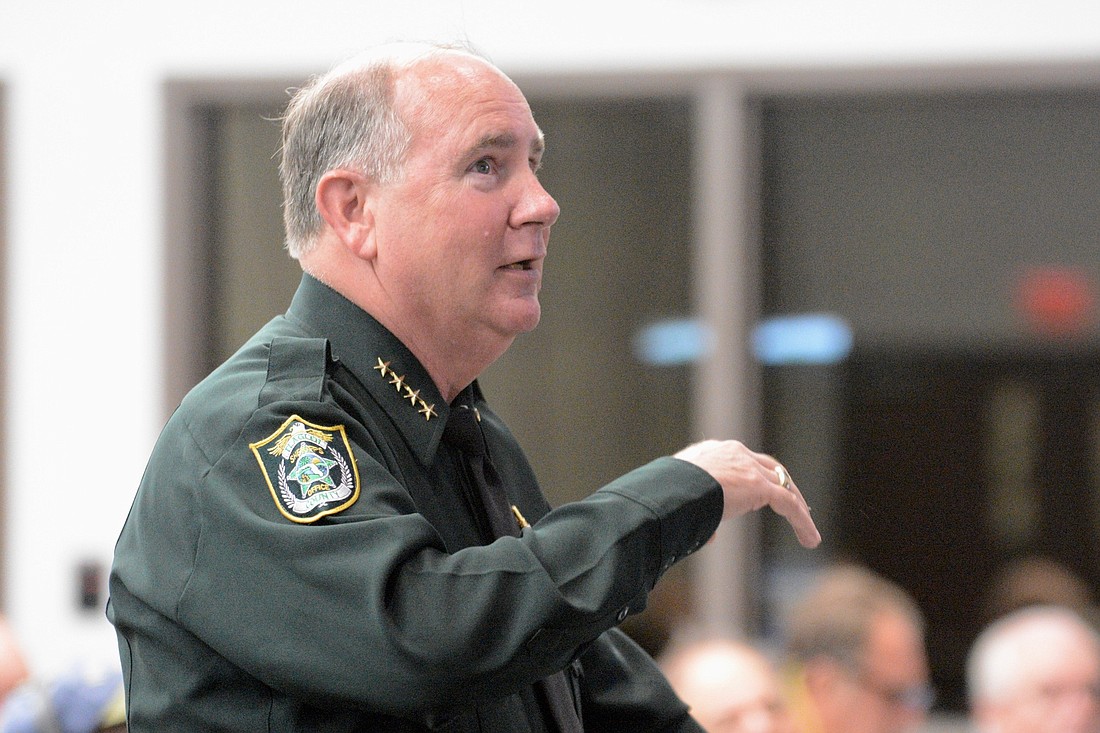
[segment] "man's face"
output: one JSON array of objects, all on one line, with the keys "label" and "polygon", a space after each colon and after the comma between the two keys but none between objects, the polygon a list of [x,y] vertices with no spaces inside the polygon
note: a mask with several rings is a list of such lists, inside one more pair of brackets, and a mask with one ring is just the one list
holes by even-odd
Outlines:
[{"label": "man's face", "polygon": [[697,651],[675,673],[676,691],[690,707],[693,718],[710,733],[794,733],[794,724],[784,699],[779,681],[770,663],[755,651],[731,645],[717,645]]},{"label": "man's face", "polygon": [[372,207],[378,250],[376,268],[381,285],[403,320],[400,331],[413,341],[420,337],[460,345],[509,343],[515,335],[535,328],[540,316],[539,293],[550,228],[559,215],[559,207],[538,181],[536,171],[542,157],[542,135],[520,90],[499,72],[475,59],[446,54],[442,59],[424,62],[397,80],[397,107],[414,134],[403,176],[398,182],[379,188]]},{"label": "man's face", "polygon": [[1026,651],[1027,664],[1020,667],[1018,682],[1013,692],[1002,701],[988,703],[981,711],[981,730],[1001,733],[1100,733],[1100,663],[1094,643],[1082,634],[1061,634],[1047,638]]},{"label": "man's face", "polygon": [[697,715],[698,722],[710,733],[793,733],[794,728],[792,719],[781,696],[778,683],[770,679],[762,678],[747,678],[743,685],[727,686],[723,699],[713,701],[713,708],[708,712],[709,716],[705,721],[702,715]]},{"label": "man's face", "polygon": [[820,700],[823,716],[828,719],[829,733],[900,733],[914,729],[925,720],[929,699],[927,659],[920,634],[905,617],[894,613],[881,613],[871,624],[862,666],[858,672],[837,667],[834,681],[828,688],[828,699]]}]

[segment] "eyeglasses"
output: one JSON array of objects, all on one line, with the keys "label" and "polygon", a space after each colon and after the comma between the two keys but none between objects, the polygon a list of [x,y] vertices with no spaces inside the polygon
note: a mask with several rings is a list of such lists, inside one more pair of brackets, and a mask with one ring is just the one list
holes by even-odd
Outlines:
[{"label": "eyeglasses", "polygon": [[1021,696],[1027,699],[1033,699],[1047,705],[1056,705],[1070,699],[1087,699],[1095,703],[1100,703],[1100,685],[1094,682],[1084,682],[1078,683],[1064,682],[1058,683],[1042,684]]},{"label": "eyeglasses", "polygon": [[891,686],[873,679],[868,672],[864,671],[856,675],[855,679],[864,687],[892,707],[898,707],[914,713],[927,714],[935,702],[935,689],[929,685],[924,684],[902,687]]}]

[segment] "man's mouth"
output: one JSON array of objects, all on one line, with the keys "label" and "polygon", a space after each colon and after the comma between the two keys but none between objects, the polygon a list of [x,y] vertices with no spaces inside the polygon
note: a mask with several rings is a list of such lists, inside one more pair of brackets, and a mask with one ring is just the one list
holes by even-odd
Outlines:
[{"label": "man's mouth", "polygon": [[514,270],[528,270],[532,269],[532,260],[525,260],[523,261],[517,262],[505,265],[503,269]]}]

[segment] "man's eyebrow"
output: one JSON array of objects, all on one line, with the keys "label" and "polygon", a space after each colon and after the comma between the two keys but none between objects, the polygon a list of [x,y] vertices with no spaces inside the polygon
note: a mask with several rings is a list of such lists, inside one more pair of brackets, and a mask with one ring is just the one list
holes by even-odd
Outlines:
[{"label": "man's eyebrow", "polygon": [[[468,157],[488,150],[499,149],[512,149],[518,144],[518,139],[512,132],[489,134],[482,138],[466,152]],[[536,157],[541,157],[545,150],[545,141],[541,129],[537,137],[531,142],[530,153]]]}]

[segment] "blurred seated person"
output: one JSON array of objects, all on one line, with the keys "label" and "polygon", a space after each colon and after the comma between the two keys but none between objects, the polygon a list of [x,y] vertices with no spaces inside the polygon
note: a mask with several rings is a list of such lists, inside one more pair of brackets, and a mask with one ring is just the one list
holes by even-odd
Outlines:
[{"label": "blurred seated person", "polygon": [[24,656],[12,630],[4,617],[0,616],[0,701],[4,700],[11,692],[25,682],[29,675],[29,671]]},{"label": "blurred seated person", "polygon": [[689,705],[693,717],[709,733],[794,733],[793,723],[783,697],[777,673],[770,660],[761,652],[749,644],[723,639],[706,639],[675,645],[661,658],[661,667],[678,696]]},{"label": "blurred seated person", "polygon": [[860,566],[842,565],[830,569],[794,606],[787,620],[786,642],[789,665],[785,679],[799,733],[899,733],[912,730],[924,724],[932,699],[923,633],[923,617],[914,599],[898,585]]},{"label": "blurred seated person", "polygon": [[1086,621],[1093,622],[1098,618],[1096,603],[1088,583],[1062,563],[1041,555],[1033,555],[1013,559],[999,568],[990,581],[984,608],[983,625],[988,624],[1013,611],[1030,606],[1047,605],[1070,608],[1080,614]]},{"label": "blurred seated person", "polygon": [[48,682],[36,681],[28,682],[11,693],[0,711],[0,733],[127,733],[122,672],[117,669],[103,669],[81,665]]},{"label": "blurred seated person", "polygon": [[1074,611],[1064,606],[1031,606],[1012,612],[986,627],[973,644],[968,660],[967,679],[972,722],[979,733],[1097,733],[1100,728],[1100,643],[1096,631]]}]

